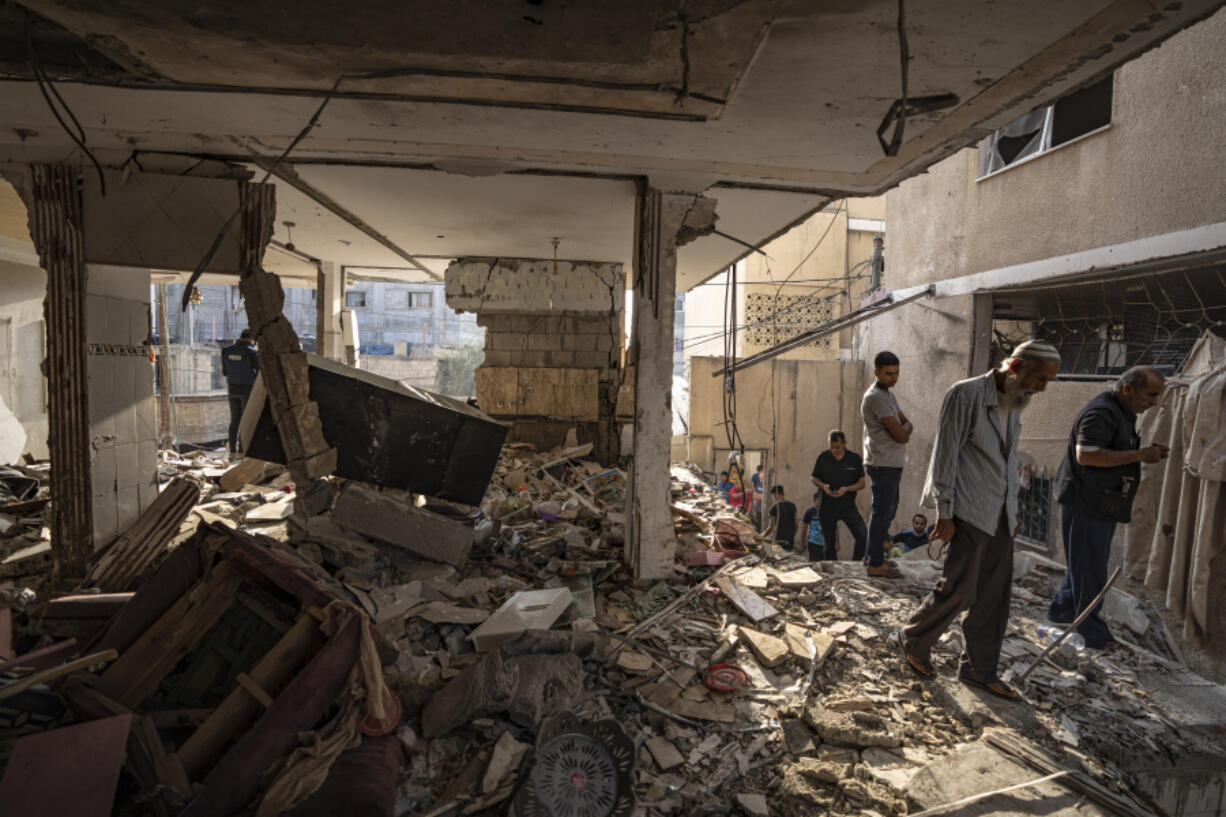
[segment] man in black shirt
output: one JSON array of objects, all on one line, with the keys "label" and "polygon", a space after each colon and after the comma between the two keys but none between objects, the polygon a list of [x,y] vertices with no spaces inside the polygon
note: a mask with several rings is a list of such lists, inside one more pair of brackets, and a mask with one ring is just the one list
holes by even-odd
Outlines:
[{"label": "man in black shirt", "polygon": [[903,545],[904,552],[908,552],[917,548],[928,544],[930,535],[932,530],[928,525],[927,517],[922,514],[916,514],[913,518],[913,528],[896,534],[892,538],[892,542]]},{"label": "man in black shirt", "polygon": [[765,535],[768,539],[773,537],[778,545],[789,551],[793,550],[796,531],[796,506],[792,502],[785,500],[785,492],[782,485],[776,485],[771,490],[772,499],[774,503],[769,512],[770,522]]},{"label": "man in black shirt", "polygon": [[862,560],[865,554],[867,535],[866,525],[855,505],[855,493],[865,487],[865,474],[862,457],[857,453],[846,448],[845,434],[837,429],[828,434],[829,450],[821,453],[817,459],[810,480],[823,494],[819,516],[825,541],[824,559],[833,560],[838,558],[835,542],[836,525],[840,520],[847,526],[853,538],[854,544],[853,560]]},{"label": "man in black shirt", "polygon": [[222,367],[227,383],[230,413],[230,422],[228,432],[228,443],[231,453],[237,453],[239,449],[238,431],[241,418],[244,411],[259,369],[258,354],[249,329],[243,329],[238,341],[222,350]]},{"label": "man in black shirt", "polygon": [[[1084,407],[1073,425],[1066,454],[1056,477],[1056,496],[1061,505],[1061,522],[1067,571],[1048,611],[1052,622],[1067,624],[1075,620],[1105,586],[1111,541],[1117,524],[1129,522],[1133,502],[1141,474],[1140,463],[1157,463],[1167,456],[1168,448],[1157,443],[1142,449],[1135,427],[1137,416],[1158,403],[1165,387],[1163,375],[1153,368],[1138,365],[1123,373],[1113,390],[1099,394]],[[1095,610],[1077,628],[1089,647],[1104,648],[1115,640]]]}]

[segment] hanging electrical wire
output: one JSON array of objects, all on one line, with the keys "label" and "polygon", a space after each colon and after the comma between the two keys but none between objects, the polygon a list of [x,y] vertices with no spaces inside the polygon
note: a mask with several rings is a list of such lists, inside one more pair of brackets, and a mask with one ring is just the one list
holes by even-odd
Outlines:
[{"label": "hanging electrical wire", "polygon": [[[27,10],[24,16],[23,29],[27,60],[40,92],[53,115],[64,131],[90,161],[98,174],[101,195],[106,196],[105,178],[102,167],[95,155],[86,144],[86,134],[78,119],[44,70],[38,57],[30,31],[30,14]],[[71,128],[57,107],[57,101],[72,124]]]}]

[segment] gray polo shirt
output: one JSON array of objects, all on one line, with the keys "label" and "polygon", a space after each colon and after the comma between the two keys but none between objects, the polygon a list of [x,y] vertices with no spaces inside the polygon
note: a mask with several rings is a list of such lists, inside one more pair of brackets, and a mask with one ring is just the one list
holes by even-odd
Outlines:
[{"label": "gray polo shirt", "polygon": [[882,417],[898,417],[899,411],[898,403],[891,390],[881,388],[875,381],[863,395],[861,407],[864,429],[864,465],[871,467],[884,467],[903,468],[905,459],[905,445],[895,440],[883,423]]},{"label": "gray polo shirt", "polygon": [[996,533],[1003,509],[1007,512],[1010,534],[1016,526],[1019,484],[1017,461],[1017,445],[1021,431],[1020,414],[1015,410],[1002,419],[993,372],[958,382],[949,389],[942,404],[922,504],[926,507],[936,507],[940,518],[956,518],[977,528],[990,536]]}]

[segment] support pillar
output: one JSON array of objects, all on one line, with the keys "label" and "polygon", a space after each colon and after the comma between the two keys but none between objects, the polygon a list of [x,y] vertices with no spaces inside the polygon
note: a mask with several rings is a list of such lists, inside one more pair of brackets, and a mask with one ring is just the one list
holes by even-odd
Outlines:
[{"label": "support pillar", "polygon": [[44,305],[48,351],[43,370],[48,380],[48,401],[51,502],[51,541],[57,579],[84,577],[93,553],[93,530],[86,324],[86,274],[83,243],[83,217],[76,170],[64,165],[36,165],[31,168],[32,205],[29,209],[30,230],[47,277],[47,290]]},{"label": "support pillar", "polygon": [[286,456],[286,463],[301,495],[315,479],[335,472],[337,451],[329,447],[323,435],[317,405],[309,399],[308,367],[306,355],[301,349],[296,333],[283,313],[284,293],[278,278],[261,268],[263,254],[272,233],[275,210],[275,188],[266,185],[244,184],[240,190],[241,221],[240,244],[240,289],[245,300],[249,326],[258,344],[261,377],[267,392],[270,410]]},{"label": "support pillar", "polygon": [[321,262],[317,276],[317,354],[328,359],[342,361],[344,347],[341,314],[344,301],[344,273],[334,262]]},{"label": "support pillar", "polygon": [[676,248],[714,230],[715,201],[692,194],[665,193],[649,187],[639,198],[637,208],[636,251],[631,360],[634,368],[635,392],[633,458],[630,472],[627,523],[627,556],[637,578],[659,578],[672,575],[676,542],[672,520],[670,490],[670,459],[672,428],[672,389],[675,310]]}]

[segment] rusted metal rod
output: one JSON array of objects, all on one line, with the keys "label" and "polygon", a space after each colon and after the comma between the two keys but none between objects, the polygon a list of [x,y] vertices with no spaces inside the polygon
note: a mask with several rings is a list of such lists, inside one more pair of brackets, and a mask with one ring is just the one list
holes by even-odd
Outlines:
[{"label": "rusted metal rod", "polygon": [[1072,623],[1063,631],[1059,637],[1050,643],[1047,647],[1030,665],[1019,678],[1019,681],[1024,681],[1040,662],[1058,647],[1097,607],[1120,574],[1122,567],[1117,567],[1108,579],[1103,589]]}]

